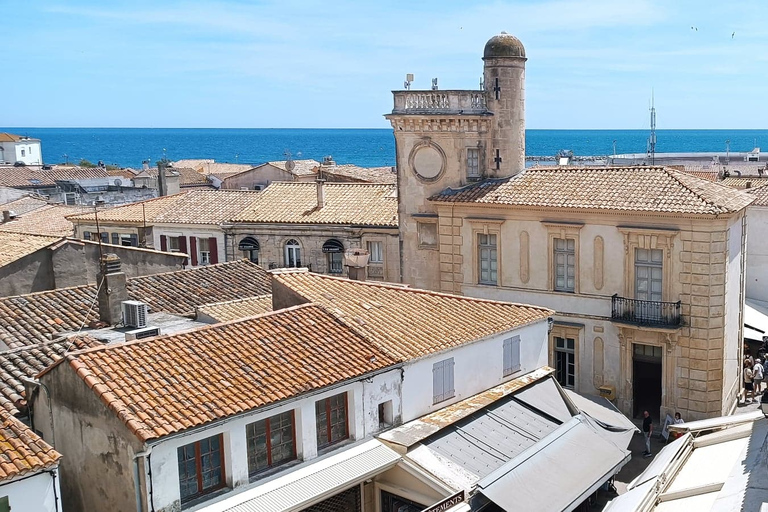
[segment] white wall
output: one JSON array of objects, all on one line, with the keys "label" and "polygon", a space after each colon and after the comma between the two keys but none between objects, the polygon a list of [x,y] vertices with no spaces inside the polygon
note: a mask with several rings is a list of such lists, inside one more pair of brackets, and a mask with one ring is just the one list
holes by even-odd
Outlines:
[{"label": "white wall", "polygon": [[747,210],[747,257],[746,280],[746,296],[751,299],[768,301],[768,207],[750,206]]},{"label": "white wall", "polygon": [[[295,417],[297,460],[309,460],[318,456],[315,425],[315,401],[344,392],[348,392],[348,410],[350,441],[363,439],[371,436],[378,431],[377,405],[381,402],[392,399],[395,415],[400,412],[400,391],[401,373],[398,368],[374,376],[368,381],[359,381],[325,391],[267,410],[219,422],[206,429],[185,435],[171,438],[154,446],[151,453],[152,476],[154,506],[158,512],[178,506],[180,495],[177,459],[177,448],[222,433],[224,440],[223,449],[228,487],[232,489],[249,484],[247,456],[246,425],[293,409]],[[184,510],[195,510],[227,497],[226,493]],[[343,442],[327,450],[333,451],[349,443]],[[257,485],[267,481],[269,476],[252,484]],[[282,472],[278,471],[270,477],[279,476]]]},{"label": "white wall", "polygon": [[[18,142],[6,142],[0,143],[4,151],[0,155],[4,161],[13,164],[18,161],[23,162],[28,165],[41,165],[43,162],[41,150],[41,145],[39,141],[27,140],[23,140]],[[22,156],[22,150],[24,150],[24,156]],[[0,164],[4,163],[2,160]]]},{"label": "white wall", "polygon": [[[217,245],[218,263],[226,262],[226,250],[224,232],[217,226],[212,226],[204,225],[196,226],[174,225],[159,225],[155,224],[153,230],[153,241],[155,250],[161,250],[161,245],[160,236],[173,237],[183,236],[187,237],[208,238],[215,237],[217,240]],[[191,250],[190,244],[188,240],[187,245],[187,253]],[[199,251],[199,243],[198,245],[198,253]]]},{"label": "white wall", "polygon": [[[8,496],[10,508],[14,512],[61,512],[61,493],[59,489],[58,470],[53,470],[56,474],[55,485],[52,475],[47,472],[40,473],[34,476],[9,483],[0,486],[0,496]],[[57,504],[56,499],[57,495],[59,499]]]},{"label": "white wall", "polygon": [[725,294],[724,303],[725,318],[724,323],[723,388],[722,392],[723,410],[728,409],[728,405],[736,403],[736,394],[740,387],[739,371],[741,338],[743,320],[741,315],[744,305],[744,298],[741,294],[743,273],[742,262],[742,237],[743,231],[742,216],[734,218],[728,229]]},{"label": "white wall", "polygon": [[[548,354],[548,323],[546,319],[536,323],[479,341],[410,362],[404,368],[402,396],[403,402],[403,422],[409,421],[496,386],[506,381],[516,378],[547,364]],[[433,363],[454,357],[454,379],[455,397],[433,405],[433,388],[432,373]],[[503,376],[503,340],[519,334],[521,341],[521,370],[506,377]]]}]

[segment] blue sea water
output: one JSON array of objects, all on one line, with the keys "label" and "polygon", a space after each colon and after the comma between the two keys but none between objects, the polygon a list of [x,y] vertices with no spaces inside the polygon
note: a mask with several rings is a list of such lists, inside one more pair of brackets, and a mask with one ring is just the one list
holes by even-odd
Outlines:
[{"label": "blue sea water", "polygon": [[[209,129],[149,128],[29,128],[7,127],[0,130],[41,139],[44,159],[47,163],[78,162],[82,159],[138,168],[145,159],[154,163],[165,155],[171,160],[194,158],[211,158],[219,162],[257,163],[285,159],[285,151],[290,151],[294,159],[309,158],[320,160],[330,154],[337,163],[351,163],[363,166],[386,166],[395,164],[394,138],[391,129]],[[607,155],[612,153],[615,140],[617,153],[642,153],[646,150],[647,130],[526,130],[526,153],[532,156],[552,156],[562,149],[570,149],[577,155]],[[657,152],[725,151],[725,141],[729,139],[731,152],[748,151],[759,145],[768,150],[768,130],[657,130]]]}]

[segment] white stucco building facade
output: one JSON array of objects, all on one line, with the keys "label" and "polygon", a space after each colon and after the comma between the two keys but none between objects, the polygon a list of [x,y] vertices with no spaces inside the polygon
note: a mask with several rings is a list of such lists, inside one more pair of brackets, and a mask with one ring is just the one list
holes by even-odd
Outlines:
[{"label": "white stucco building facade", "polygon": [[14,164],[18,162],[28,165],[43,165],[43,160],[41,148],[41,140],[7,133],[0,133],[0,164]]}]

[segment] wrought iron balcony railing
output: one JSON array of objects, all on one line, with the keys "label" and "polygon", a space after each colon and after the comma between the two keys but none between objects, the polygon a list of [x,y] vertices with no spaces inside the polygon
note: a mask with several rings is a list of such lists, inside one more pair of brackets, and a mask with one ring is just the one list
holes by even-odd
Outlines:
[{"label": "wrought iron balcony railing", "polygon": [[677,327],[682,325],[681,314],[681,302],[670,302],[652,301],[619,297],[616,293],[612,297],[612,319],[618,321],[636,325],[645,326]]}]

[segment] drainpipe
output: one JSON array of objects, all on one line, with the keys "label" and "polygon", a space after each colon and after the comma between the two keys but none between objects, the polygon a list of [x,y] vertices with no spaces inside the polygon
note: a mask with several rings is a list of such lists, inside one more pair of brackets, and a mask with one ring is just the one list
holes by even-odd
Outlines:
[{"label": "drainpipe", "polygon": [[[133,472],[134,476],[136,500],[137,512],[143,512],[142,504],[143,504],[141,488],[139,464],[139,459],[143,460],[140,464],[144,465],[144,458],[148,459],[151,454],[152,448],[151,446],[144,451],[135,454],[133,458]],[[150,468],[148,476],[149,483],[150,507],[151,512],[154,512],[154,508],[152,496],[151,466]]]}]

